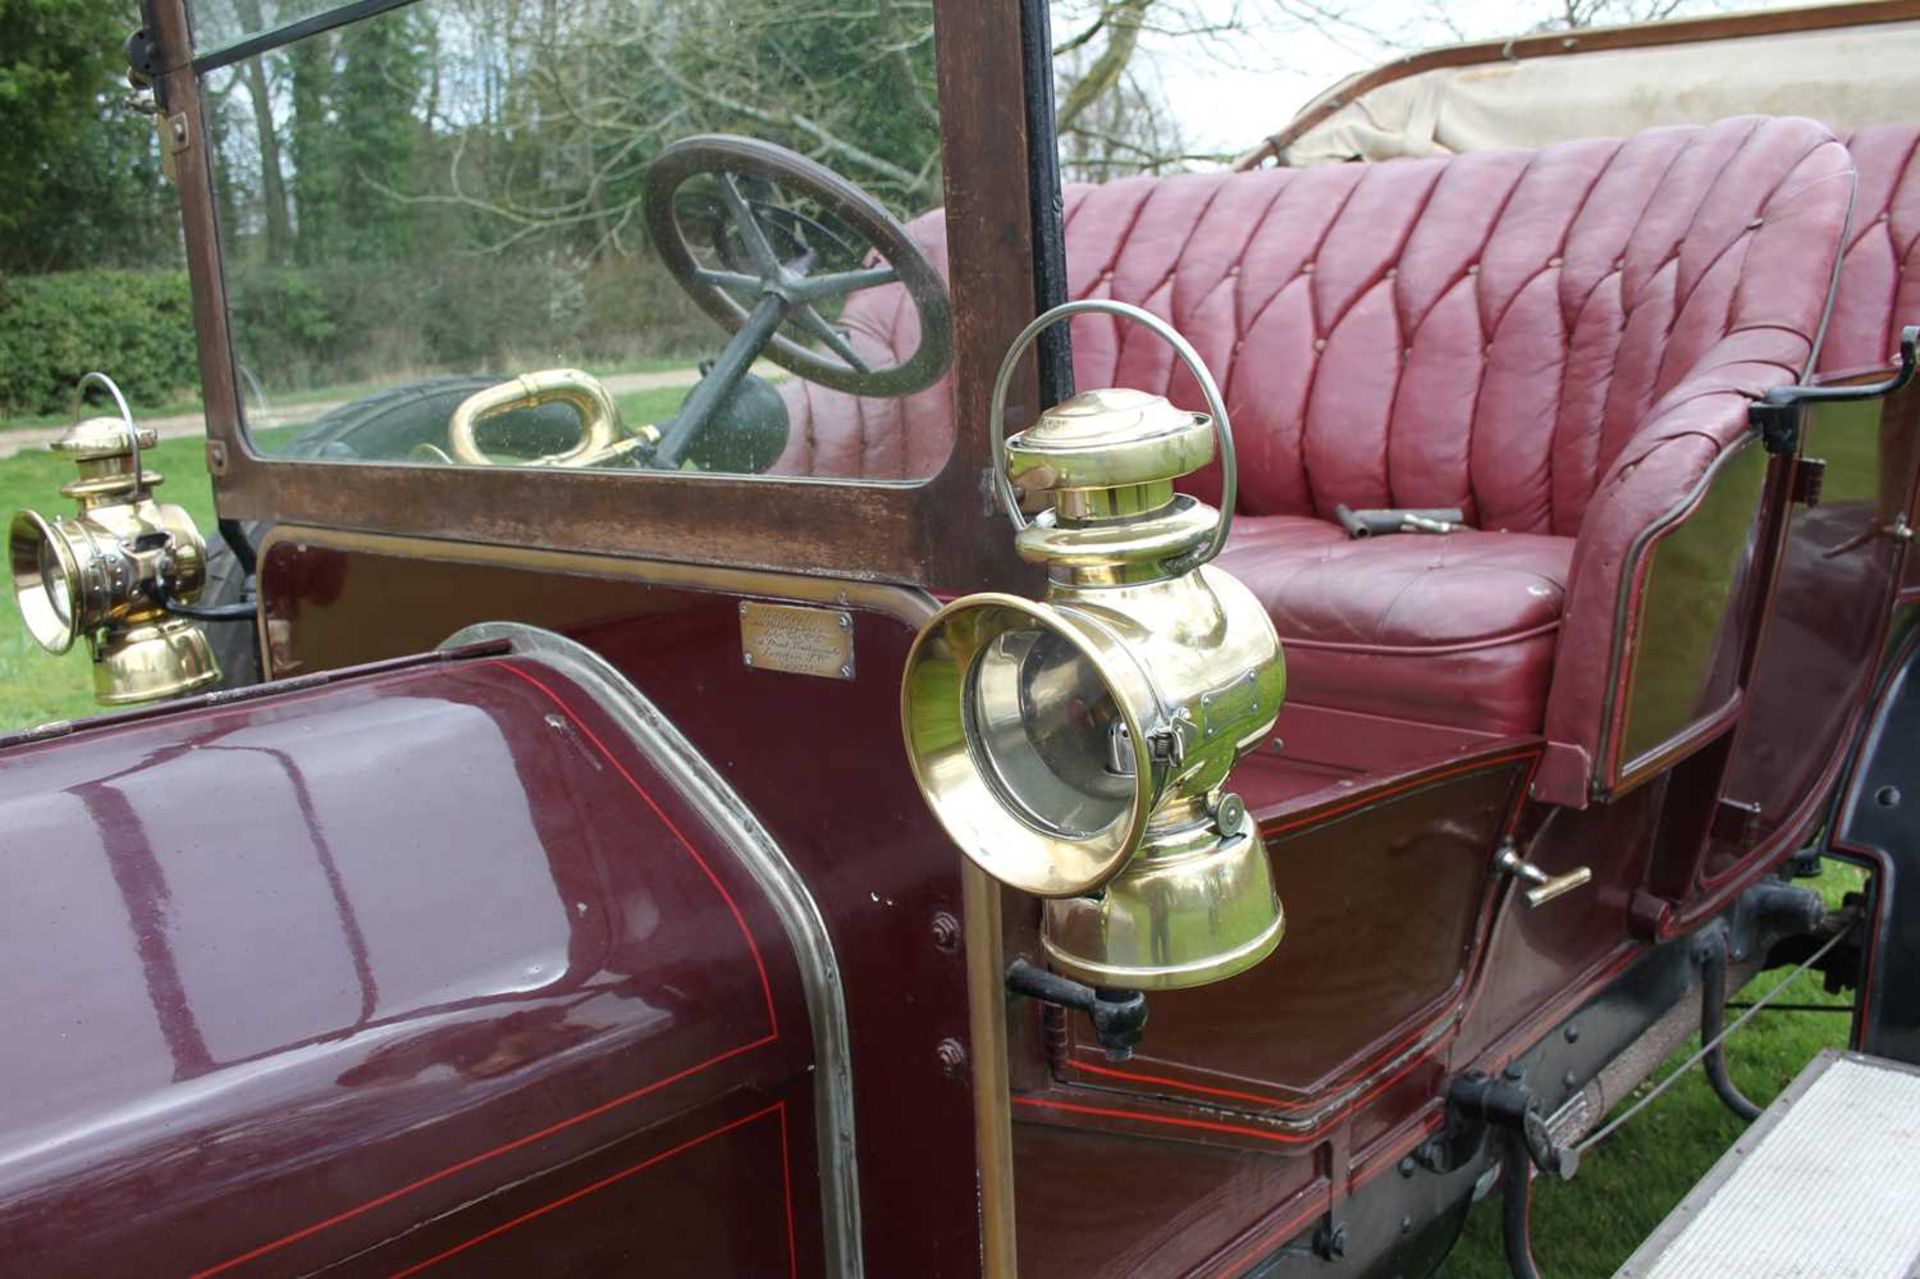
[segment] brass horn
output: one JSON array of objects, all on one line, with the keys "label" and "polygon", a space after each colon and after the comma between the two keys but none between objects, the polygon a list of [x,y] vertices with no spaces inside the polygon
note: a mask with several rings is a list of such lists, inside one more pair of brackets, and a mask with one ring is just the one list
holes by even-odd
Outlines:
[{"label": "brass horn", "polygon": [[[996,473],[1021,556],[1047,565],[1048,586],[1040,603],[994,592],[961,598],[931,617],[909,652],[902,696],[903,728],[912,769],[930,807],[965,854],[1004,884],[1047,898],[1041,939],[1056,968],[1098,986],[1165,990],[1221,980],[1256,964],[1279,944],[1284,922],[1264,846],[1239,797],[1223,790],[1231,768],[1272,730],[1284,695],[1284,666],[1277,636],[1262,605],[1232,575],[1207,565],[1225,542],[1238,483],[1230,427],[1217,387],[1192,347],[1154,315],[1124,303],[1091,299],[1054,308],[1026,327],[1002,360],[991,417]],[[1085,392],[1049,409],[1026,431],[1004,440],[1004,400],[1017,362],[1040,331],[1072,315],[1097,311],[1134,319],[1168,340],[1200,383],[1211,415],[1179,410],[1162,397],[1124,388]],[[1175,492],[1174,481],[1207,465],[1217,446],[1222,464],[1222,510]],[[1014,484],[1049,495],[1051,506],[1030,523],[1021,514]]]},{"label": "brass horn", "polygon": [[578,369],[564,368],[531,372],[477,392],[459,403],[447,424],[452,459],[466,465],[495,465],[494,459],[481,448],[475,434],[480,423],[511,410],[562,402],[575,410],[580,420],[581,438],[573,447],[522,462],[526,464],[571,467],[591,466],[633,448],[658,443],[659,433],[650,425],[630,433],[623,427],[619,406],[603,382]]}]

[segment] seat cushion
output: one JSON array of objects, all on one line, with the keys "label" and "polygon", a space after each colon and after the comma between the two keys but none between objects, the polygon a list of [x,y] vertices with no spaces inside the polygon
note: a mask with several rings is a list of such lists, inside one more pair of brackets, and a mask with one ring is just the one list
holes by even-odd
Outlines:
[{"label": "seat cushion", "polygon": [[1551,535],[1473,531],[1441,536],[1403,534],[1352,540],[1334,523],[1303,516],[1240,517],[1218,563],[1245,583],[1266,606],[1285,647],[1291,701],[1497,732],[1538,733],[1542,724],[1574,539]]}]

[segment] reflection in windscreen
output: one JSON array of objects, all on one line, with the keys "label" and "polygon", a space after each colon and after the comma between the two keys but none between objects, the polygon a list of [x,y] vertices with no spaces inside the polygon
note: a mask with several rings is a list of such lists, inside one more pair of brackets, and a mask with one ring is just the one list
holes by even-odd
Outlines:
[{"label": "reflection in windscreen", "polygon": [[[426,0],[205,73],[232,332],[247,427],[261,447],[287,456],[432,464],[631,468],[907,479],[930,475],[944,459],[951,435],[945,374],[951,351],[943,237],[934,210],[941,190],[930,5],[905,1],[849,8],[833,0],[634,0],[581,4]],[[308,5],[204,0],[193,8],[201,51],[308,16]]]}]

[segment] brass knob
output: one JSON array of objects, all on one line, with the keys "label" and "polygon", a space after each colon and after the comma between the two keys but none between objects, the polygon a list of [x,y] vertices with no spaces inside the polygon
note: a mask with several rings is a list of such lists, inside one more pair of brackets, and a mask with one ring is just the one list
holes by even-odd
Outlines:
[{"label": "brass knob", "polygon": [[1591,881],[1592,873],[1589,867],[1579,867],[1557,876],[1553,876],[1521,858],[1510,841],[1502,844],[1496,856],[1495,867],[1498,871],[1521,880],[1530,886],[1523,891],[1529,908],[1536,908],[1562,895],[1585,885]]}]

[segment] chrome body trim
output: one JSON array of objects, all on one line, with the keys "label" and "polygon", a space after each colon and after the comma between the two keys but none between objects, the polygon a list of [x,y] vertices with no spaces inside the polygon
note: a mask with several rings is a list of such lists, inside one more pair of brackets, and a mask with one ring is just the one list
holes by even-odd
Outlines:
[{"label": "chrome body trim", "polygon": [[793,947],[802,976],[817,1061],[814,1089],[825,1250],[829,1274],[855,1277],[864,1275],[849,1026],[844,991],[827,925],[806,884],[768,832],[716,770],[643,693],[605,659],[579,643],[550,631],[514,622],[489,622],[466,627],[442,643],[443,649],[505,639],[515,653],[560,669],[594,696],[675,788],[728,843],[771,903]]}]

